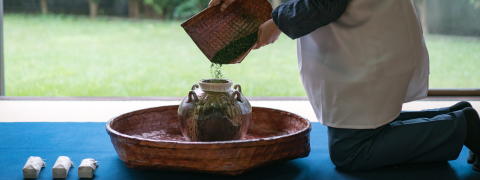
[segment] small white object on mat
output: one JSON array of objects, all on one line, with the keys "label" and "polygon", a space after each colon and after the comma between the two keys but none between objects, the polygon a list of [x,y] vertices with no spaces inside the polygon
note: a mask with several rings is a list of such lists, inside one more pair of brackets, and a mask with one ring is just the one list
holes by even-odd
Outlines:
[{"label": "small white object on mat", "polygon": [[98,165],[96,160],[92,158],[87,158],[82,160],[80,165],[78,169],[78,174],[79,178],[93,178],[94,174],[94,172],[96,169]]},{"label": "small white object on mat", "polygon": [[65,156],[59,156],[56,161],[54,165],[52,170],[53,178],[66,178],[68,175],[69,170],[73,165],[73,164],[69,157]]},{"label": "small white object on mat", "polygon": [[23,172],[23,176],[25,179],[38,178],[38,176],[42,168],[45,167],[45,162],[40,158],[42,157],[34,156],[30,156],[24,166],[22,170]]}]

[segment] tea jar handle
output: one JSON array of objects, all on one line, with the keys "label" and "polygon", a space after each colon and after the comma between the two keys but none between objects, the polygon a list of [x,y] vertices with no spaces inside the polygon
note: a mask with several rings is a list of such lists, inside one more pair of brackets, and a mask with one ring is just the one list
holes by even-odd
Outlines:
[{"label": "tea jar handle", "polygon": [[194,90],[200,87],[199,86],[198,84],[194,84],[191,88],[191,90]]},{"label": "tea jar handle", "polygon": [[232,95],[233,98],[240,102],[242,102],[241,95],[240,91],[234,91]]},{"label": "tea jar handle", "polygon": [[239,84],[235,84],[237,85],[234,85],[234,89],[240,92],[242,92],[241,86]]},{"label": "tea jar handle", "polygon": [[191,103],[193,101],[194,103],[198,101],[198,97],[196,93],[194,92],[196,91],[191,90],[188,95],[187,103]]}]

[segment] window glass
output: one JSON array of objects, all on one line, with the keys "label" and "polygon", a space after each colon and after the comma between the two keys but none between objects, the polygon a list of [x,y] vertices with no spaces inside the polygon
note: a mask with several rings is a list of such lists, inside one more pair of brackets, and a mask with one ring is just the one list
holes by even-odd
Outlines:
[{"label": "window glass", "polygon": [[[201,79],[210,78],[210,63],[191,40],[179,24],[207,6],[209,0],[67,0],[4,0],[4,35],[6,87],[6,96],[185,96],[192,85]],[[425,38],[430,55],[431,69],[430,88],[480,88],[480,20],[480,0],[414,0],[420,18],[425,30]],[[242,85],[244,92],[247,96],[305,96],[297,67],[296,42],[283,35],[276,43],[251,53],[241,64],[223,66],[224,77]],[[273,4],[278,5],[281,1],[273,0]]]}]

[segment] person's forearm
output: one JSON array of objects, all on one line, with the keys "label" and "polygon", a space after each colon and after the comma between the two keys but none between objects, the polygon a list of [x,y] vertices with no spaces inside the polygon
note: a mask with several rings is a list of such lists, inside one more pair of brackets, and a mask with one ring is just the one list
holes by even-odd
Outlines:
[{"label": "person's forearm", "polygon": [[320,27],[328,24],[338,19],[344,12],[350,0],[291,0],[287,2],[282,4],[274,10],[272,14],[272,18],[282,32],[288,36],[293,39],[303,36],[311,32]]}]

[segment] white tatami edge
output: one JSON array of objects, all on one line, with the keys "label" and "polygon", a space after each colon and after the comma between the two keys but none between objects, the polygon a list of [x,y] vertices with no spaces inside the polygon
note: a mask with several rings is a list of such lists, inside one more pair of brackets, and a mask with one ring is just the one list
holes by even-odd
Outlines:
[{"label": "white tatami edge", "polygon": [[[85,101],[70,101],[28,100],[14,101],[4,100],[0,102],[0,122],[105,122],[118,115],[132,111],[147,108],[168,105],[177,105],[180,101],[143,101],[139,100],[125,101],[97,101],[93,100]],[[268,100],[264,101],[258,100],[251,101],[252,106],[268,107],[292,112],[302,116],[314,122],[317,120],[309,102],[304,100],[288,100],[276,101]],[[417,110],[433,108],[450,106],[458,101],[415,101],[404,105],[403,110]],[[480,101],[470,101],[478,111],[480,109]]]}]

